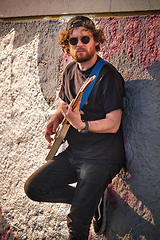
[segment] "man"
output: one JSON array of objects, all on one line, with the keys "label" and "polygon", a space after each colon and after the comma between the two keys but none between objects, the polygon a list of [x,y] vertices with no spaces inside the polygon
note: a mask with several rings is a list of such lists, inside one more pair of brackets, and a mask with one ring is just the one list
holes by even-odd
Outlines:
[{"label": "man", "polygon": [[[69,240],[87,240],[91,222],[93,217],[94,230],[98,234],[102,234],[106,226],[106,193],[105,189],[120,170],[124,162],[124,147],[121,120],[123,104],[122,105],[124,83],[123,79],[116,69],[110,64],[106,63],[101,70],[90,95],[81,112],[79,110],[80,102],[74,110],[72,110],[73,101],[80,87],[87,78],[97,62],[101,59],[97,54],[101,44],[105,41],[102,30],[96,28],[93,22],[89,18],[82,16],[78,16],[71,19],[68,23],[66,29],[59,36],[59,43],[64,51],[74,59],[66,68],[64,72],[62,86],[59,95],[62,101],[56,112],[52,117],[46,128],[45,137],[48,142],[52,141],[51,135],[56,132],[58,126],[65,117],[71,125],[66,137],[69,145],[66,150],[50,160],[34,173],[27,181],[25,185],[25,191],[29,198],[36,201],[68,203],[71,204],[70,212],[67,216],[67,222],[69,230]],[[69,185],[76,182],[76,187]]]}]

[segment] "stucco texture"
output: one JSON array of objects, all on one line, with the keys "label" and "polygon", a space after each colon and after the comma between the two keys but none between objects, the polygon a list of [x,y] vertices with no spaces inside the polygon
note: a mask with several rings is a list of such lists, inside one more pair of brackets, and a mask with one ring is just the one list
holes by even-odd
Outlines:
[{"label": "stucco texture", "polygon": [[[55,110],[59,102],[58,93],[62,78],[63,69],[70,60],[61,50],[57,43],[57,33],[66,26],[67,18],[61,19],[29,21],[0,22],[0,125],[1,170],[0,179],[1,183],[0,188],[1,197],[0,201],[0,239],[34,239],[46,240],[53,239],[67,239],[68,233],[66,222],[66,215],[69,210],[69,206],[65,204],[36,203],[28,199],[23,190],[26,179],[39,167],[44,163],[48,150],[44,135],[45,127],[49,118]],[[159,172],[160,166],[160,38],[160,15],[150,16],[145,16],[102,18],[93,19],[99,27],[104,29],[107,41],[104,45],[100,55],[115,66],[125,78],[125,92],[123,118],[123,122],[126,156],[127,173],[122,172],[116,176],[108,188],[108,225],[104,236],[96,237],[92,228],[89,239],[104,239],[113,240],[124,239],[135,240],[139,239],[148,240],[155,240],[160,239],[160,176]]]}]

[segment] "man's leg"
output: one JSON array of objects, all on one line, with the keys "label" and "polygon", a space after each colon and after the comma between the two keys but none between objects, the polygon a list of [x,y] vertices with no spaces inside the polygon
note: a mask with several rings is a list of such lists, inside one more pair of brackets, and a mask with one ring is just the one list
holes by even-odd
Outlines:
[{"label": "man's leg", "polygon": [[44,202],[56,202],[67,203],[71,204],[73,196],[74,196],[75,188],[68,184],[76,182],[77,178],[77,174],[76,173],[71,166],[69,161],[67,160],[68,156],[65,152],[63,152],[53,159],[55,160],[50,160],[47,162],[29,177],[25,184],[25,191],[28,197],[33,200],[35,201]]},{"label": "man's leg", "polygon": [[77,165],[76,169],[79,173],[78,181],[75,193],[73,199],[70,212],[67,217],[67,221],[69,229],[69,240],[87,240],[89,232],[91,222],[95,211],[101,197],[105,189],[119,171],[121,166],[115,165],[110,164],[102,166],[97,165],[83,162]]}]

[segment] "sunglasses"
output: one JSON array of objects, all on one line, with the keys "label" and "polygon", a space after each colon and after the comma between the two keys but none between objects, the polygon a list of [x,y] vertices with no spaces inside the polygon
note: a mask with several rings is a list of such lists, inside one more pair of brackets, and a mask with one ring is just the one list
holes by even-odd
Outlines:
[{"label": "sunglasses", "polygon": [[69,43],[74,46],[78,44],[79,38],[83,44],[88,44],[90,42],[90,38],[93,36],[83,36],[81,37],[77,38],[79,37],[74,37],[69,39]]}]

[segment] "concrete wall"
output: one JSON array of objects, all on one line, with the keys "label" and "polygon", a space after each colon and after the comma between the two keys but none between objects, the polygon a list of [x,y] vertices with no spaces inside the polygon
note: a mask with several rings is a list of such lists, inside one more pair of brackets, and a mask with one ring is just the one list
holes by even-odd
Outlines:
[{"label": "concrete wall", "polygon": [[[24,183],[31,173],[44,163],[47,152],[47,143],[44,137],[45,126],[50,116],[53,112],[59,100],[57,96],[62,77],[62,72],[65,66],[70,60],[60,49],[56,41],[59,30],[65,27],[67,18],[47,20],[27,21],[0,22],[0,105],[1,163],[0,173],[1,181],[0,189],[1,195],[0,224],[1,239],[28,239],[32,240],[39,239],[67,239],[66,213],[70,210],[68,205],[60,204],[34,203],[26,197],[23,189]],[[109,187],[108,218],[108,226],[104,238],[95,236],[92,228],[92,239],[124,240],[128,239],[133,240],[139,239],[148,240],[155,240],[160,239],[160,176],[159,172],[160,166],[160,120],[159,116],[160,108],[160,34],[160,15],[154,15],[142,16],[119,17],[105,18],[95,18],[94,20],[98,26],[103,28],[108,42],[103,47],[102,56],[118,68],[125,80],[126,96],[124,102],[124,109],[123,122],[128,171],[126,179],[122,173],[115,178]]]},{"label": "concrete wall", "polygon": [[80,0],[51,0],[53,1],[47,0],[44,1],[40,0],[30,0],[26,1],[20,0],[0,0],[0,18],[29,16],[50,15],[60,15],[69,14],[100,13],[123,12],[141,11],[156,10],[160,10],[160,0],[134,0],[136,1],[128,0],[99,0],[101,1],[94,0],[90,1],[86,0],[78,1]]}]

